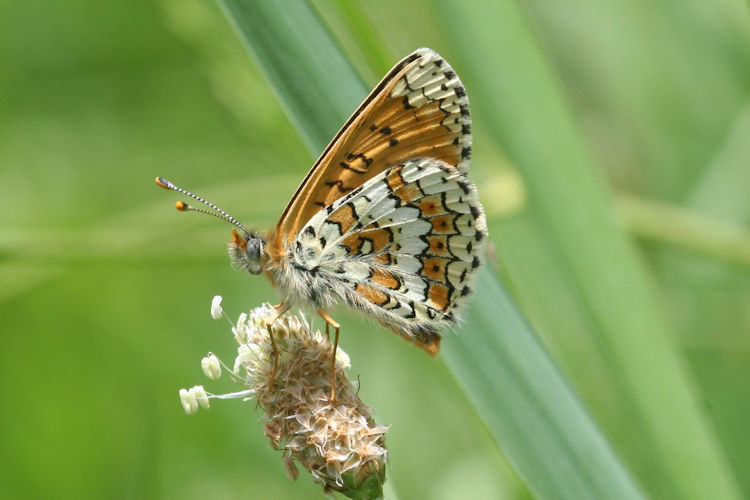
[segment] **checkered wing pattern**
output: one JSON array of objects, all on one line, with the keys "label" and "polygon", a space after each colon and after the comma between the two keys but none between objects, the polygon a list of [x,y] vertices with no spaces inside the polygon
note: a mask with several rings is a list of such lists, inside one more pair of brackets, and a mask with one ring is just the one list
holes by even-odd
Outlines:
[{"label": "checkered wing pattern", "polygon": [[474,185],[459,168],[437,158],[416,158],[390,167],[326,206],[311,218],[294,240],[291,258],[295,267],[315,274],[329,282],[334,290],[351,306],[364,311],[381,324],[393,330],[432,355],[438,353],[440,338],[435,328],[457,322],[456,313],[471,291],[472,276],[480,261],[487,238],[485,216]]},{"label": "checkered wing pattern", "polygon": [[277,226],[268,236],[268,252],[273,256],[284,255],[292,242],[315,214],[391,167],[419,157],[435,158],[464,172],[468,167],[471,151],[471,122],[465,89],[454,71],[440,55],[430,49],[422,48],[403,59],[383,79],[337,134],[309,172],[286,208]]}]

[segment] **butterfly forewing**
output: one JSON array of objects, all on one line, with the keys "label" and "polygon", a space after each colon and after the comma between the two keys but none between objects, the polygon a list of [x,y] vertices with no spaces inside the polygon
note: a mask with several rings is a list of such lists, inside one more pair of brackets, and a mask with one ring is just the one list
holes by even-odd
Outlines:
[{"label": "butterfly forewing", "polygon": [[269,254],[282,256],[306,223],[318,212],[389,168],[414,158],[425,157],[435,158],[463,172],[468,167],[471,151],[471,124],[467,97],[463,86],[453,70],[443,58],[430,49],[419,49],[399,62],[373,91],[337,134],[307,175],[285,210],[277,226],[269,236]]}]

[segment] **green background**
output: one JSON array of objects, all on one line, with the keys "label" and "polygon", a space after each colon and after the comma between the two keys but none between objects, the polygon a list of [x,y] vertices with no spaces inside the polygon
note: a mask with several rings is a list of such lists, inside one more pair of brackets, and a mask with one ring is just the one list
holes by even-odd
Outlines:
[{"label": "green background", "polygon": [[[0,412],[0,442],[6,462],[0,474],[0,495],[10,497],[173,497],[280,498],[320,496],[304,472],[295,484],[285,478],[279,455],[268,447],[253,403],[219,402],[190,419],[183,414],[176,394],[179,388],[203,383],[213,393],[237,390],[229,381],[209,382],[202,375],[198,361],[208,349],[231,362],[235,346],[225,323],[212,322],[208,313],[211,296],[221,293],[230,316],[276,296],[265,281],[230,270],[224,249],[230,227],[210,218],[179,214],[169,206],[176,198],[153,186],[153,176],[162,175],[209,198],[248,225],[265,228],[273,224],[313,158],[219,8],[210,2],[167,0],[159,2],[0,2],[0,297],[0,328],[5,362],[0,373],[7,393]],[[750,392],[747,381],[750,370],[750,196],[750,106],[747,102],[750,22],[743,2],[559,2],[531,0],[514,4],[531,44],[522,47],[507,29],[508,15],[494,3],[425,2],[311,3],[370,86],[400,57],[420,46],[430,46],[446,56],[467,85],[476,121],[473,173],[490,218],[493,265],[627,469],[648,496],[667,498],[692,492],[689,454],[711,449],[713,467],[703,486],[725,497],[750,495]],[[375,409],[379,423],[390,424],[391,485],[401,498],[524,498],[537,489],[516,474],[446,367],[365,321],[340,311],[343,348],[350,354],[363,399]],[[596,304],[587,287],[608,279],[585,252],[607,228],[582,226],[573,205],[555,203],[555,192],[590,195],[579,175],[580,166],[596,169],[603,199],[627,234],[663,335],[652,339],[614,303]],[[650,433],[672,426],[679,433],[695,424],[706,435],[697,448],[686,435],[684,456],[650,448]],[[545,93],[538,82],[548,75],[561,100],[542,102],[536,115],[515,102],[511,89],[529,89],[517,102]],[[535,163],[551,168],[572,129],[582,145],[581,163],[563,161],[544,178]],[[658,352],[669,352],[665,381],[632,376]],[[694,405],[692,414],[670,414],[672,401],[660,392],[673,381]],[[633,330],[628,352],[605,334],[607,318]],[[546,74],[497,72],[540,53]],[[630,266],[607,248],[612,269]],[[669,421],[652,423],[661,403]],[[569,234],[590,234],[586,241],[569,241]],[[635,297],[635,318],[645,302]]]}]

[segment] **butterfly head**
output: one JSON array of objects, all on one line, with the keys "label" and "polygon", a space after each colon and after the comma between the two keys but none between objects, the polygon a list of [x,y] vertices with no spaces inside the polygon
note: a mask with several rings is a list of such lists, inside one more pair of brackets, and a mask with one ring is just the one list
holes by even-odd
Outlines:
[{"label": "butterfly head", "polygon": [[245,270],[250,273],[255,275],[259,274],[264,270],[266,258],[265,249],[265,240],[257,234],[249,233],[245,235],[240,235],[236,230],[232,230],[232,238],[228,246],[229,254],[232,264],[236,269]]}]

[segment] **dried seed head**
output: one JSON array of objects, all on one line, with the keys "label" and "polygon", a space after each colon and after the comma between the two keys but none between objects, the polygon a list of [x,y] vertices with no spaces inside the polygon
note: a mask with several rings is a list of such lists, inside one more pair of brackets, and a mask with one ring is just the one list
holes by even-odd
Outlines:
[{"label": "dried seed head", "polygon": [[[375,424],[371,409],[360,400],[352,383],[347,377],[344,368],[349,366],[349,357],[339,347],[334,372],[337,399],[331,403],[330,369],[332,345],[328,338],[312,328],[303,316],[285,315],[276,319],[276,310],[267,303],[241,316],[231,331],[239,345],[232,376],[249,389],[234,394],[209,396],[216,398],[251,396],[265,413],[267,421],[264,430],[274,448],[282,451],[285,471],[294,480],[298,475],[295,462],[303,466],[326,491],[337,491],[353,498],[382,498],[386,459],[385,434],[389,428]],[[206,374],[217,374],[218,359],[209,356],[204,363]],[[274,354],[267,324],[273,323],[271,329],[278,351],[277,365],[274,374]],[[191,405],[188,397],[188,407],[197,411],[198,403]]]}]

